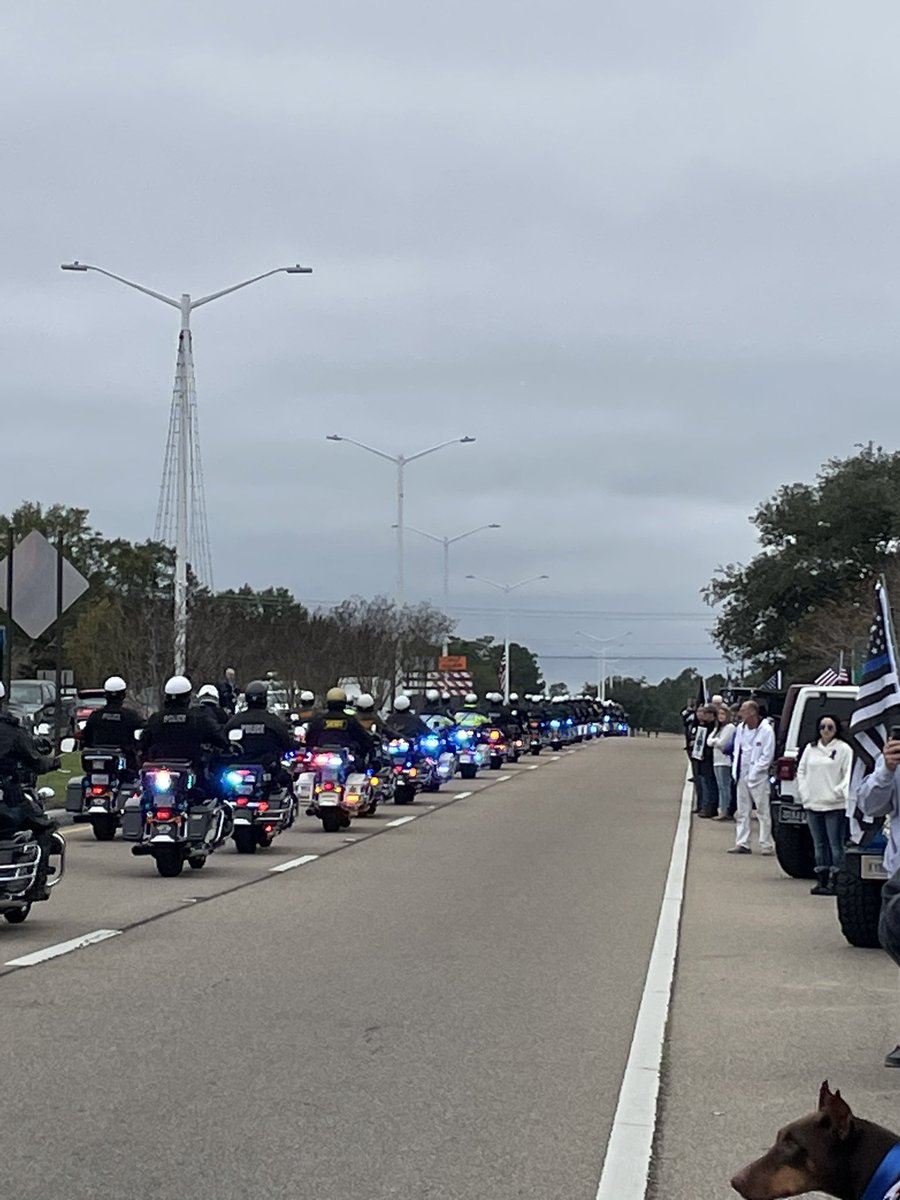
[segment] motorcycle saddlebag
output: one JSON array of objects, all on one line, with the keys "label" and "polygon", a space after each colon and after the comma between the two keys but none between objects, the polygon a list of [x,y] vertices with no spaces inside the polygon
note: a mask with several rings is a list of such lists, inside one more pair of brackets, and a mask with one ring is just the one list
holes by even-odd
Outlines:
[{"label": "motorcycle saddlebag", "polygon": [[143,820],[141,810],[141,801],[139,796],[131,796],[126,800],[121,819],[121,827],[123,840],[140,840],[143,832]]}]

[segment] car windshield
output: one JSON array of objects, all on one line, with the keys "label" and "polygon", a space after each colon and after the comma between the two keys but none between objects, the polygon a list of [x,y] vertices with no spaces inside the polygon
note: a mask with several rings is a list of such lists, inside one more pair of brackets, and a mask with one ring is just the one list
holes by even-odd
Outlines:
[{"label": "car windshield", "polygon": [[20,704],[41,704],[43,698],[40,684],[20,681],[11,682],[10,694],[11,700]]}]

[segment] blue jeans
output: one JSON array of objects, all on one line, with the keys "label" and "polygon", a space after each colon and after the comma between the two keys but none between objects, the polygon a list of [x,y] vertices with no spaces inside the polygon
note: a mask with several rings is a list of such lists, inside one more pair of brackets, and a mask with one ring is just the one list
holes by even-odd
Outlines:
[{"label": "blue jeans", "polygon": [[699,804],[699,811],[705,813],[715,813],[717,804],[718,794],[715,776],[698,772]]},{"label": "blue jeans", "polygon": [[843,810],[833,810],[825,812],[818,812],[807,810],[807,818],[814,845],[816,870],[822,870],[830,867],[836,869],[843,866],[847,819]]},{"label": "blue jeans", "polygon": [[730,813],[732,806],[732,781],[730,765],[714,766],[715,778],[718,790],[718,810],[720,815]]}]

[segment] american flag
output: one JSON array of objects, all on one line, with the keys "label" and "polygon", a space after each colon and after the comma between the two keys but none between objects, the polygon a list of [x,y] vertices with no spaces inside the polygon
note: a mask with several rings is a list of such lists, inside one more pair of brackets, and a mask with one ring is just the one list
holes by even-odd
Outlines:
[{"label": "american flag", "polygon": [[864,665],[857,698],[850,721],[849,730],[856,754],[866,773],[872,770],[887,738],[887,728],[900,717],[900,689],[893,640],[893,633],[887,592],[883,583],[879,582],[875,587],[876,598],[875,609],[870,629],[867,659]]},{"label": "american flag", "polygon": [[506,684],[506,677],[507,671],[506,656],[505,653],[501,656],[498,674],[499,689],[505,696]]},{"label": "american flag", "polygon": [[781,691],[783,675],[781,668],[772,674],[765,682],[763,686],[764,690],[773,691]]},{"label": "american flag", "polygon": [[847,671],[842,666],[836,670],[831,666],[824,671],[814,680],[814,684],[818,686],[826,686],[844,685],[849,683],[849,676]]}]

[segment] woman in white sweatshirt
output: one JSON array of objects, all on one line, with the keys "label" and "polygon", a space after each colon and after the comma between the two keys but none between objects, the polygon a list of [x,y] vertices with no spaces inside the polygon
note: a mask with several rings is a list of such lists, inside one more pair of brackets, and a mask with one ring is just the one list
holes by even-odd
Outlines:
[{"label": "woman in white sweatshirt", "polygon": [[835,877],[843,864],[846,835],[846,809],[853,759],[851,747],[839,737],[842,731],[840,719],[832,715],[824,715],[819,719],[817,739],[806,746],[799,761],[797,772],[798,798],[806,811],[815,849],[815,869],[818,881],[810,893],[816,895],[835,895]]}]

